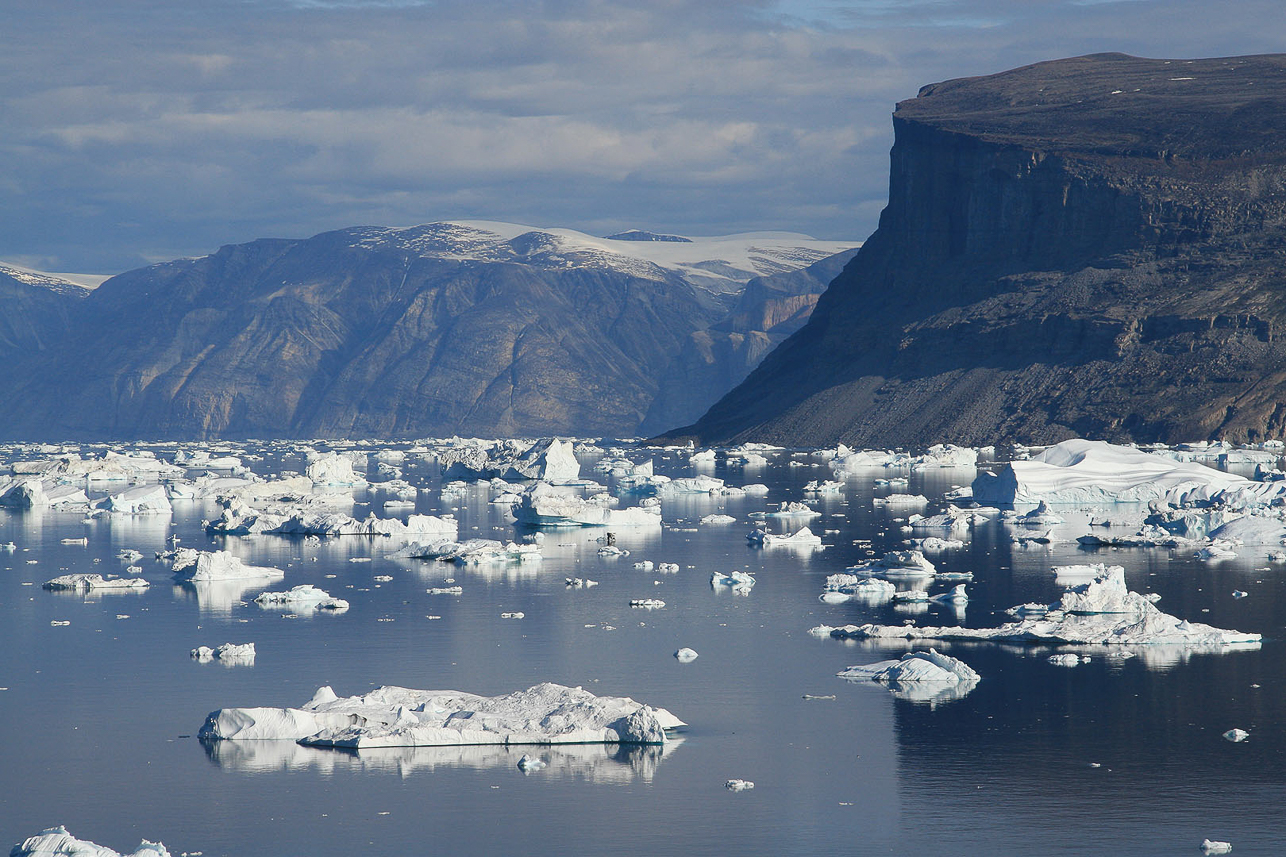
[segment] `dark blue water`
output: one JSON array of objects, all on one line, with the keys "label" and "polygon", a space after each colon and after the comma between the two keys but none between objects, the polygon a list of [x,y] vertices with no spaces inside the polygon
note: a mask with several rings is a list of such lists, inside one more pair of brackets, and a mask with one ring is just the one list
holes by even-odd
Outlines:
[{"label": "dark blue water", "polygon": [[[934,557],[944,569],[974,572],[964,624],[999,625],[1008,605],[1058,599],[1051,565],[1104,561],[1125,566],[1130,587],[1162,594],[1161,608],[1183,617],[1267,636],[1260,650],[1217,654],[1159,652],[1122,661],[1099,656],[1072,670],[1047,664],[1050,648],[970,644],[942,646],[984,676],[965,698],[935,706],[898,699],[880,686],[835,678],[843,667],[894,657],[903,651],[810,636],[813,625],[869,621],[953,624],[954,612],[933,606],[926,614],[818,602],[825,576],[901,543],[903,509],[874,507],[876,471],[852,477],[844,494],[813,501],[828,549],[813,555],[746,547],[746,513],[802,497],[803,483],[831,475],[780,452],[766,469],[715,468],[731,484],[765,482],[768,498],[685,498],[664,504],[665,530],[617,535],[631,557],[599,558],[592,530],[550,532],[539,566],[466,567],[386,558],[390,541],[351,536],[317,543],[271,536],[211,539],[200,523],[218,513],[213,504],[177,502],[173,520],[103,518],[85,525],[80,513],[0,513],[0,541],[18,545],[0,564],[0,849],[54,824],[121,851],[146,838],[207,855],[493,854],[666,854],[1163,855],[1196,853],[1202,838],[1230,840],[1237,855],[1286,853],[1283,653],[1286,613],[1283,571],[1249,550],[1239,559],[1211,565],[1162,548],[1087,552],[1071,544],[1018,549],[998,522],[978,528],[964,549]],[[349,753],[270,743],[204,746],[194,738],[206,714],[219,707],[301,705],[324,683],[346,696],[387,684],[497,694],[542,682],[555,681],[666,707],[691,725],[666,748],[539,748],[550,767],[525,775],[514,764],[527,748],[428,749]],[[173,585],[168,567],[151,559],[172,532],[187,546],[235,551],[249,562],[285,569],[284,582],[211,593]],[[487,485],[442,502],[433,465],[408,466],[408,480],[434,488],[420,496],[421,512],[454,511],[463,535],[515,536]],[[120,572],[122,547],[143,551],[147,592],[86,597],[43,591],[39,584],[67,571]],[[352,602],[345,614],[292,617],[248,603],[258,591],[312,583]],[[249,641],[259,649],[253,668],[198,664],[188,657],[193,646]],[[972,469],[912,474],[908,491],[934,497],[973,478]],[[751,570],[759,582],[747,597],[710,589],[710,573]],[[658,472],[691,476],[685,457],[634,451],[635,460],[656,456]],[[261,469],[303,469],[298,458],[273,448]],[[720,510],[736,516],[737,525],[697,527],[697,517]],[[680,564],[679,574],[636,571],[639,559]],[[1219,736],[1234,726],[1251,731],[1251,740],[1233,745]],[[465,590],[461,596],[425,594],[450,578]],[[661,611],[631,609],[631,598],[663,598]],[[567,576],[599,580],[592,589],[567,589]],[[728,792],[730,777],[755,781],[752,791]],[[683,645],[701,653],[687,665],[671,657]]]}]

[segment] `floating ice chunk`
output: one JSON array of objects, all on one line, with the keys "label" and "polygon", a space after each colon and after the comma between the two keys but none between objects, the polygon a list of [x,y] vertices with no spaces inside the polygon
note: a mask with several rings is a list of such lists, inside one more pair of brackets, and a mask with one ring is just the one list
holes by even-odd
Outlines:
[{"label": "floating ice chunk", "polygon": [[437,746],[442,745],[604,743],[664,744],[668,731],[686,724],[666,710],[640,704],[628,698],[597,696],[582,689],[547,683],[503,696],[484,697],[457,691],[428,691],[386,686],[360,696],[339,698],[326,686],[301,708],[225,708],[209,714],[198,735],[202,740],[289,740],[307,745],[359,749],[378,747]]},{"label": "floating ice chunk", "polygon": [[1231,853],[1232,849],[1231,842],[1204,839],[1200,847],[1203,852],[1208,855],[1225,854]]},{"label": "floating ice chunk", "polygon": [[654,562],[647,560],[634,563],[634,569],[639,570],[650,571],[654,569]]},{"label": "floating ice chunk", "polygon": [[1039,618],[1025,618],[994,628],[888,626],[872,624],[839,628],[820,627],[813,632],[841,638],[876,639],[996,640],[1066,644],[1110,645],[1115,647],[1165,645],[1220,651],[1230,648],[1259,648],[1261,634],[1218,629],[1204,624],[1182,620],[1160,611],[1149,597],[1126,590],[1123,569],[1118,566],[1108,568],[1103,576],[1064,594],[1060,607]]},{"label": "floating ice chunk", "polygon": [[900,659],[883,661],[868,665],[848,667],[837,675],[852,680],[868,680],[884,683],[899,697],[918,702],[942,702],[961,698],[973,689],[980,679],[978,673],[959,660],[930,649],[929,651],[909,652]]},{"label": "floating ice chunk", "polygon": [[689,456],[689,463],[693,466],[705,466],[714,465],[716,458],[716,454],[714,449],[707,449],[695,453]]},{"label": "floating ice chunk", "polygon": [[131,549],[125,549],[117,553],[117,558],[125,562],[131,563],[143,558],[143,554],[137,550]]},{"label": "floating ice chunk", "polygon": [[566,578],[566,586],[574,588],[587,588],[599,585],[599,582],[591,579],[573,578]]},{"label": "floating ice chunk", "polygon": [[969,598],[965,590],[965,584],[962,583],[957,585],[950,591],[934,596],[928,599],[936,603],[964,604],[968,602]]},{"label": "floating ice chunk", "polygon": [[1231,742],[1238,743],[1246,740],[1249,736],[1248,732],[1239,728],[1234,728],[1223,733],[1222,737]]},{"label": "floating ice chunk", "polygon": [[1230,543],[1221,541],[1214,541],[1199,550],[1193,556],[1199,559],[1216,561],[1230,559],[1235,559],[1237,556]]},{"label": "floating ice chunk", "polygon": [[1248,593],[1244,591],[1238,590],[1234,590],[1231,594],[1233,598],[1237,598],[1238,599],[1247,597]]},{"label": "floating ice chunk", "polygon": [[95,504],[95,506],[118,514],[143,515],[147,514],[170,515],[173,510],[164,485],[154,484],[134,487],[111,495]]},{"label": "floating ice chunk", "polygon": [[666,574],[672,574],[677,573],[680,569],[678,563],[665,563],[664,562],[657,564],[656,569],[659,573]]},{"label": "floating ice chunk", "polygon": [[313,457],[307,467],[306,472],[307,478],[316,485],[325,486],[354,487],[365,486],[367,480],[353,470],[353,458],[335,453]]},{"label": "floating ice chunk", "polygon": [[459,543],[451,539],[443,539],[438,541],[426,543],[410,543],[389,555],[395,557],[422,559],[433,559],[460,564],[509,563],[521,563],[538,562],[542,560],[539,544],[533,543],[520,544],[489,539],[470,539]]},{"label": "floating ice chunk", "polygon": [[1005,612],[1010,615],[1021,617],[1042,617],[1049,613],[1051,609],[1050,605],[1037,603],[1033,602],[1015,606],[1007,609]]},{"label": "floating ice chunk", "polygon": [[850,567],[846,571],[854,575],[883,577],[892,579],[930,577],[936,574],[936,567],[918,550],[888,551],[880,559]]},{"label": "floating ice chunk", "polygon": [[143,840],[134,851],[124,854],[86,840],[80,840],[71,835],[63,826],[46,829],[37,835],[26,839],[11,850],[10,857],[55,857],[60,854],[69,857],[170,857],[170,853],[162,843]]},{"label": "floating ice chunk", "polygon": [[610,508],[609,501],[615,498],[604,497],[601,501],[587,500],[577,494],[540,482],[524,491],[521,502],[514,505],[511,510],[518,523],[526,526],[551,528],[593,526],[630,527],[638,526],[657,527],[661,525],[660,507],[646,507],[638,506],[621,509]]},{"label": "floating ice chunk", "polygon": [[643,599],[634,599],[629,602],[629,606],[634,607],[648,609],[660,609],[666,606],[663,600],[648,598]]},{"label": "floating ice chunk", "polygon": [[823,481],[813,480],[806,484],[803,490],[807,494],[817,494],[840,493],[844,490],[844,483],[840,481],[828,480]]},{"label": "floating ice chunk", "polygon": [[682,647],[674,653],[674,657],[682,663],[686,663],[696,659],[700,655],[694,650],[687,647]]},{"label": "floating ice chunk", "polygon": [[1047,658],[1048,663],[1058,666],[1067,667],[1077,667],[1082,661],[1081,656],[1074,654],[1060,654],[1056,655],[1052,655]]},{"label": "floating ice chunk", "polygon": [[881,497],[873,497],[873,504],[879,506],[916,506],[928,504],[928,499],[922,495],[913,495],[896,493]]},{"label": "floating ice chunk", "polygon": [[244,665],[253,666],[256,655],[255,646],[252,642],[243,644],[226,643],[214,648],[200,646],[190,651],[191,658],[203,663],[218,660],[226,666]]},{"label": "floating ice chunk", "polygon": [[756,783],[742,779],[730,779],[725,782],[725,788],[730,791],[737,792],[754,789]]},{"label": "floating ice chunk", "polygon": [[263,608],[283,608],[309,612],[321,609],[342,612],[349,608],[349,602],[341,598],[333,597],[326,592],[310,584],[303,584],[283,592],[263,592],[254,601]]},{"label": "floating ice chunk", "polygon": [[500,618],[505,619],[521,619],[525,618],[525,613],[521,611],[516,611],[514,612],[503,612],[500,614]]},{"label": "floating ice chunk", "polygon": [[463,588],[457,584],[456,586],[440,587],[434,587],[426,590],[426,594],[437,595],[442,594],[459,595],[463,593]]},{"label": "floating ice chunk", "polygon": [[920,589],[911,589],[913,590],[896,591],[892,594],[891,599],[895,604],[918,603],[928,602],[930,599],[927,591]]},{"label": "floating ice chunk", "polygon": [[96,573],[73,573],[53,578],[42,585],[44,589],[53,590],[81,590],[85,591],[122,590],[139,590],[147,588],[149,584],[146,580],[134,577],[129,578],[112,576],[105,577]]},{"label": "floating ice chunk", "polygon": [[735,523],[737,519],[732,516],[724,514],[710,514],[702,517],[699,522],[704,525],[726,524]]},{"label": "floating ice chunk", "polygon": [[517,763],[517,767],[524,772],[538,771],[547,767],[547,763],[539,758],[524,754]]},{"label": "floating ice chunk", "polygon": [[896,591],[895,585],[886,580],[846,573],[840,573],[827,576],[821,600],[831,603],[842,603],[849,600],[859,601],[875,606],[891,599]]},{"label": "floating ice chunk", "polygon": [[931,536],[913,541],[921,551],[928,551],[932,552],[963,548],[964,542],[957,539],[944,539]]},{"label": "floating ice chunk", "polygon": [[246,566],[239,557],[225,551],[201,552],[190,549],[180,549],[175,552],[173,568],[177,580],[189,582],[207,582],[250,579],[272,580],[284,577],[284,571],[273,567]]},{"label": "floating ice chunk", "polygon": [[752,518],[757,516],[762,517],[780,519],[803,519],[820,516],[822,514],[814,510],[804,503],[791,501],[783,503],[778,510],[772,512],[756,513],[751,514]]},{"label": "floating ice chunk", "polygon": [[819,550],[823,548],[821,538],[813,534],[808,527],[804,527],[790,535],[778,535],[769,533],[765,530],[754,530],[746,538],[751,545],[767,548],[786,547],[805,550]]},{"label": "floating ice chunk", "polygon": [[730,588],[734,594],[748,594],[755,584],[755,578],[746,572],[738,571],[733,571],[727,574],[715,572],[711,577],[711,587],[715,589]]}]

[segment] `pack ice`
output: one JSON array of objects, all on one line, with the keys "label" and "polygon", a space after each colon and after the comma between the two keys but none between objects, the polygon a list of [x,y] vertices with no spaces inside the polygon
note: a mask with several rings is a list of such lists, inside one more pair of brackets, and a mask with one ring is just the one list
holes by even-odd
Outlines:
[{"label": "pack ice", "polygon": [[40,834],[30,837],[23,842],[14,846],[10,853],[10,857],[41,857],[57,855],[68,855],[68,857],[169,857],[170,853],[162,843],[143,840],[135,850],[124,855],[119,852],[73,836],[62,826],[45,829]]},{"label": "pack ice", "polygon": [[1044,643],[1125,646],[1166,645],[1205,649],[1218,649],[1245,644],[1259,646],[1261,634],[1218,629],[1208,625],[1180,619],[1159,610],[1148,597],[1127,590],[1123,568],[1098,566],[1091,581],[1069,587],[1059,603],[1042,616],[1033,617],[1028,610],[1019,610],[1019,620],[993,628],[891,626],[874,624],[852,625],[836,628],[823,625],[813,629],[813,633],[843,638],[880,639],[994,640]]},{"label": "pack ice", "polygon": [[493,698],[456,691],[417,690],[387,686],[359,696],[339,698],[328,685],[319,689],[312,699],[300,708],[226,708],[210,713],[198,735],[203,740],[288,740],[311,746],[358,749],[388,747],[501,744],[571,744],[590,743],[665,744],[668,730],[687,725],[664,709],[651,707],[623,697],[597,696],[581,688],[547,683]]}]

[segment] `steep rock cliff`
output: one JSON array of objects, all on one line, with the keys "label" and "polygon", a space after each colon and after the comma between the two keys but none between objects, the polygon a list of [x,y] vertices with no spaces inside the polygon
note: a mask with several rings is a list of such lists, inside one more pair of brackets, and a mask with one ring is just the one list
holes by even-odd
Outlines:
[{"label": "steep rock cliff", "polygon": [[1120,441],[1261,440],[1286,435],[1286,214],[1286,55],[1182,61],[1105,54],[1048,62],[986,77],[936,83],[896,107],[888,205],[874,234],[821,298],[810,320],[694,425],[670,434],[709,442],[754,440],[793,444],[915,445],[936,442],[1051,442],[1077,435]]}]

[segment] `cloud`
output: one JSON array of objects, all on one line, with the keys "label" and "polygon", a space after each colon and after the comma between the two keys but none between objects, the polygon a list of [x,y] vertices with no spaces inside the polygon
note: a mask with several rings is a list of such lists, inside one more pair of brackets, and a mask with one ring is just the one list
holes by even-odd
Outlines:
[{"label": "cloud", "polygon": [[167,253],[185,256],[265,235],[302,235],[358,223],[409,223],[453,217],[491,218],[604,231],[633,226],[706,235],[753,229],[791,229],[829,238],[865,238],[886,196],[891,107],[926,83],[1097,50],[1192,57],[1279,50],[1284,34],[1269,4],[1254,0],[1216,9],[1188,0],[1111,3],[944,0],[892,2],[633,0],[371,2],[367,0],[219,0],[198,4],[156,0],[108,0],[94,4],[16,0],[8,19],[11,49],[0,57],[0,157],[10,166],[0,187],[0,218],[19,225],[0,234],[0,256],[42,257],[63,268],[119,269]]}]

